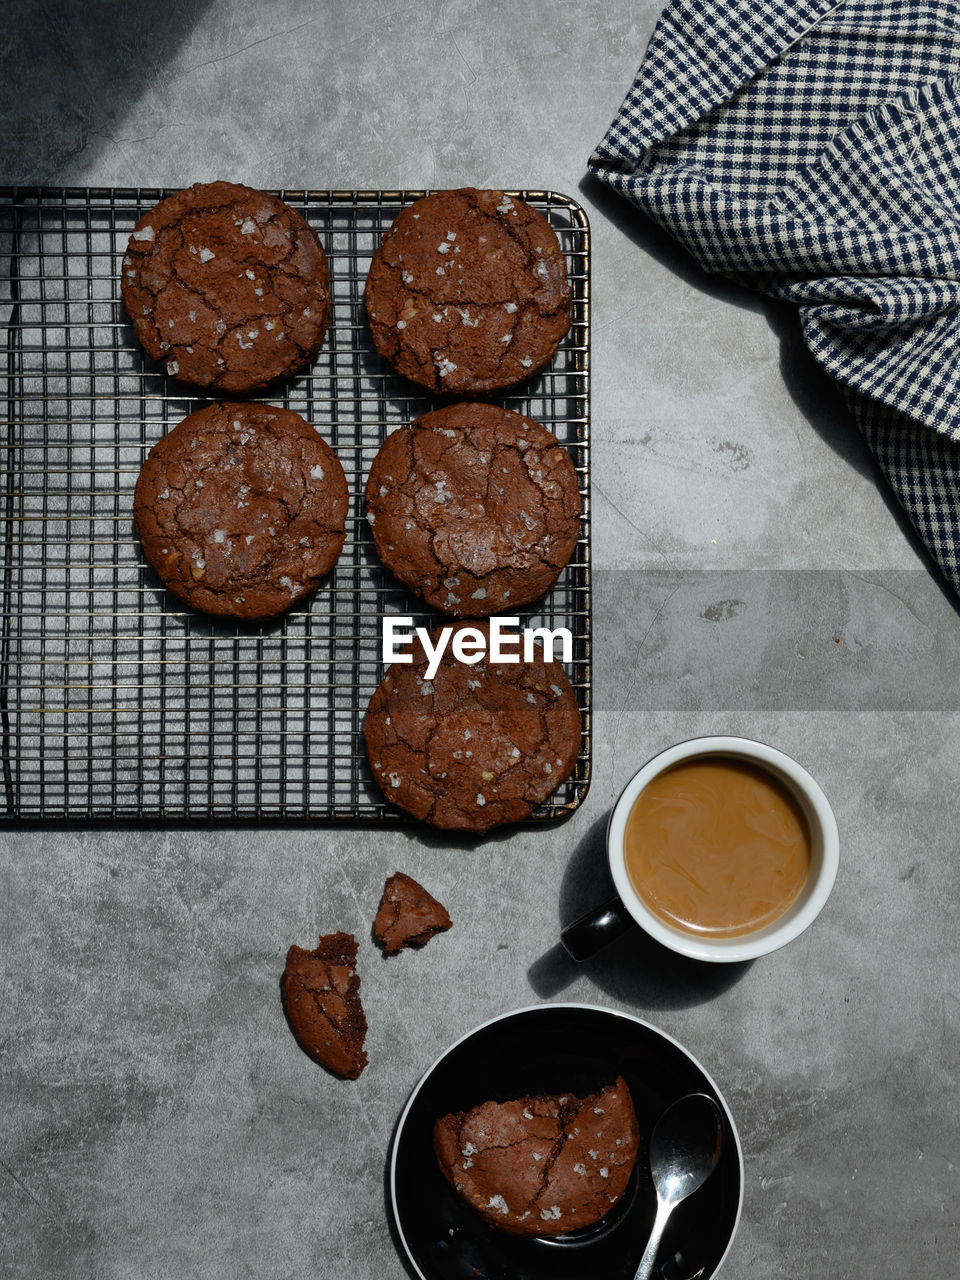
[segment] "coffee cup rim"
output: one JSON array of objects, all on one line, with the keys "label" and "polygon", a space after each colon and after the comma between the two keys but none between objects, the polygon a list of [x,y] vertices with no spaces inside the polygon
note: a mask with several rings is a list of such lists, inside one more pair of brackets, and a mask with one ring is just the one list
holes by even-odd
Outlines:
[{"label": "coffee cup rim", "polygon": [[[607,829],[607,855],[616,890],[633,919],[650,937],[678,954],[709,962],[743,962],[771,953],[801,935],[818,916],[833,889],[839,866],[839,833],[832,807],[819,784],[806,769],[783,751],[756,740],[732,736],[716,735],[685,740],[661,751],[645,763],[627,783],[611,811]],[[790,785],[817,831],[813,831],[816,863],[798,902],[772,923],[752,933],[730,938],[701,937],[672,926],[655,915],[644,903],[630,881],[623,852],[626,823],[635,800],[651,780],[673,765],[699,756],[725,756],[766,767]]]}]

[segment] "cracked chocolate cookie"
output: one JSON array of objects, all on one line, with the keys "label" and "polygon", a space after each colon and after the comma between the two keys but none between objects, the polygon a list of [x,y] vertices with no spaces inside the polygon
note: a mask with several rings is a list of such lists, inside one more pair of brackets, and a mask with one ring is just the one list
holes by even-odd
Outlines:
[{"label": "cracked chocolate cookie", "polygon": [[387,954],[393,954],[404,948],[423,946],[438,933],[450,929],[453,924],[446,909],[416,881],[403,873],[398,872],[387,879],[374,926],[374,935]]},{"label": "cracked chocolate cookie", "polygon": [[303,418],[289,410],[248,402],[213,404],[187,417],[152,447],[138,479],[134,496],[134,516],[146,557],[167,587],[188,604],[207,613],[248,620],[275,617],[313,590],[334,565],[343,546],[349,498],[343,469],[333,450]]},{"label": "cracked chocolate cookie", "polygon": [[374,254],[364,295],[375,348],[399,373],[434,393],[477,394],[517,385],[546,366],[571,325],[571,297],[565,261],[557,236],[542,215],[524,202],[499,191],[467,188],[437,192],[419,199],[400,213]]},{"label": "cracked chocolate cookie", "polygon": [[392,572],[433,607],[456,616],[478,617],[513,609],[539,598],[550,588],[572,555],[578,539],[581,504],[577,475],[568,453],[547,429],[527,417],[489,404],[464,402],[433,411],[389,435],[374,460],[366,486],[367,515],[381,560]]},{"label": "cracked chocolate cookie", "polygon": [[[428,658],[420,641],[413,642],[411,664],[393,662],[370,701],[363,726],[372,772],[387,799],[417,818],[440,828],[479,832],[525,818],[563,782],[574,767],[580,742],[581,720],[574,692],[560,663],[544,661],[539,645],[533,662],[492,662],[487,653],[472,666],[457,660],[449,642],[432,681],[426,678]],[[449,624],[449,632],[472,629],[483,645],[488,637],[486,624]],[[431,634],[435,645],[439,631]]]},{"label": "cracked chocolate cookie", "polygon": [[121,290],[123,303],[144,348],[174,378],[215,392],[245,394],[291,374],[313,358],[323,341],[329,316],[329,271],[319,236],[293,209],[269,194],[231,183],[196,184],[161,201],[135,225],[122,265]]},{"label": "cracked chocolate cookie", "polygon": [[639,1132],[630,1092],[623,1078],[582,1100],[571,1095],[544,1098],[527,1097],[505,1102],[490,1102],[437,1120],[434,1127],[434,1149],[440,1169],[458,1195],[490,1224],[509,1234],[552,1236],[592,1225],[612,1209],[627,1187],[638,1150]]},{"label": "cracked chocolate cookie", "polygon": [[295,945],[289,948],[281,982],[281,996],[288,1023],[298,1043],[311,1058],[341,1077],[353,1079],[360,1075],[368,1061],[363,1047],[367,1026],[359,995],[359,979],[356,972],[357,942],[351,933],[340,932],[320,937],[318,947],[310,952]]}]

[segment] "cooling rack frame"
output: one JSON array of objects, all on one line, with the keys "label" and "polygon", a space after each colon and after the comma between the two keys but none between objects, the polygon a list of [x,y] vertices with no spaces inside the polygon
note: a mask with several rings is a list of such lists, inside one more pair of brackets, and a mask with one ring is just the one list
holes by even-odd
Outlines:
[{"label": "cooling rack frame", "polygon": [[[342,461],[351,493],[347,540],[339,563],[315,594],[269,624],[226,623],[197,614],[166,592],[142,555],[132,520],[132,489],[143,460],[155,440],[207,400],[188,394],[141,351],[119,299],[119,267],[133,223],[169,191],[157,188],[20,188],[0,190],[0,313],[6,337],[6,419],[0,426],[0,829],[65,825],[337,825],[407,827],[415,823],[385,801],[368,768],[361,730],[365,705],[381,677],[380,618],[385,613],[413,616],[416,625],[436,625],[438,619],[380,567],[363,514],[362,492],[367,470],[386,433],[437,403],[384,366],[373,346],[363,312],[363,286],[372,251],[401,208],[426,191],[275,191],[319,231],[330,263],[332,304],[329,332],[315,363],[263,400],[298,411],[322,432]],[[573,324],[550,367],[498,403],[545,423],[572,452],[583,499],[582,533],[571,562],[547,598],[520,612],[523,626],[569,627],[574,641],[573,662],[566,664],[584,719],[578,760],[571,776],[523,825],[538,827],[565,818],[582,803],[590,783],[592,706],[589,459],[589,223],[579,203],[550,190],[509,191],[541,211],[556,231],[565,252],[573,294]]]}]

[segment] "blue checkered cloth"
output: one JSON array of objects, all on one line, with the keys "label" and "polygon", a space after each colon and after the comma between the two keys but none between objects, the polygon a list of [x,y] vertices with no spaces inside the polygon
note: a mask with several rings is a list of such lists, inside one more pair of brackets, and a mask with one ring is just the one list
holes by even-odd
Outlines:
[{"label": "blue checkered cloth", "polygon": [[591,172],[630,199],[686,247],[704,268],[798,305],[804,337],[815,359],[839,383],[877,462],[927,547],[956,591],[960,592],[960,81],[960,5],[952,0],[806,0],[673,0],[662,14],[632,88],[590,163]]}]

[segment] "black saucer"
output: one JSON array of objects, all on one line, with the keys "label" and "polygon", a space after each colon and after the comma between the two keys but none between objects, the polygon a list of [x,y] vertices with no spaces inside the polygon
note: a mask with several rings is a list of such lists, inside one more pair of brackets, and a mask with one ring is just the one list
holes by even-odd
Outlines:
[{"label": "black saucer", "polygon": [[[715,1275],[733,1239],[742,1204],[743,1166],[739,1138],[724,1099],[699,1063],[673,1039],[632,1015],[587,1005],[545,1004],[511,1012],[482,1025],[452,1046],[425,1074],[408,1100],[394,1136],[389,1173],[391,1204],[399,1241],[414,1275],[429,1280],[633,1280],[653,1221],[656,1199],[647,1164],[648,1137],[657,1118],[675,1100],[688,1092],[703,1091],[717,1100],[725,1116],[725,1144],[719,1166],[706,1184],[673,1213],[659,1252],[658,1280],[706,1280]],[[432,1147],[433,1121],[448,1112],[465,1110],[486,1100],[571,1092],[582,1096],[614,1081],[618,1074],[626,1078],[642,1132],[637,1164],[625,1195],[606,1217],[593,1227],[551,1239],[512,1237],[490,1227],[458,1199],[438,1169]]]}]

